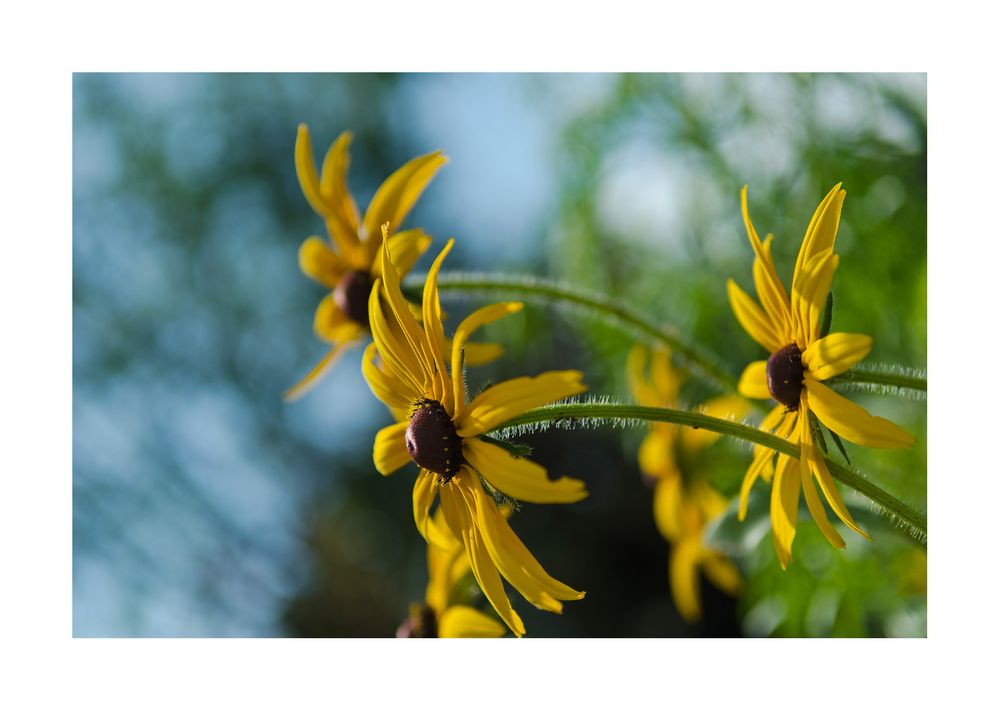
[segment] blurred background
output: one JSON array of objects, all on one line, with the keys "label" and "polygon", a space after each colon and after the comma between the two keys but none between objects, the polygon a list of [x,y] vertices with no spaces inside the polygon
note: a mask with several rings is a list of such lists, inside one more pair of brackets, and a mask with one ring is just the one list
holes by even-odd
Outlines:
[{"label": "blurred background", "polygon": [[[424,271],[448,236],[459,239],[444,269],[544,275],[617,297],[715,351],[734,374],[764,353],[740,328],[727,305],[726,278],[750,288],[752,255],[740,217],[739,188],[748,183],[752,216],[760,233],[773,232],[779,273],[787,284],[804,230],[821,197],[839,180],[848,192],[838,243],[833,329],[874,335],[871,363],[926,367],[926,75],[106,75],[74,76],[74,526],[74,634],[78,636],[392,636],[426,585],[425,548],[409,514],[413,467],[383,479],[371,466],[371,438],[391,418],[360,377],[360,351],[350,352],[320,386],[296,404],[280,397],[326,350],[312,334],[313,311],[324,290],[298,272],[296,253],[301,240],[324,229],[300,192],[292,160],[296,125],[309,123],[318,157],[343,129],[355,132],[349,183],[362,210],[381,181],[409,158],[442,147],[451,158],[406,221],[436,238],[414,272]],[[667,579],[668,548],[651,519],[651,493],[637,472],[636,453],[643,431],[554,431],[525,439],[548,470],[585,479],[592,496],[572,506],[524,506],[511,525],[550,573],[588,594],[559,616],[541,612],[511,594],[531,636],[925,636],[927,558],[923,548],[844,489],[848,503],[875,543],[842,529],[848,548],[832,550],[802,507],[793,566],[781,572],[769,537],[766,484],[757,485],[748,522],[736,524],[730,511],[709,534],[744,572],[745,594],[734,600],[703,582],[704,615],[691,625],[674,610]],[[624,375],[629,336],[574,313],[535,304],[484,333],[508,347],[505,359],[470,374],[479,382],[570,367],[583,369],[592,392],[630,401]],[[852,462],[882,487],[926,512],[926,402],[853,393],[849,397],[917,434],[918,445],[903,452],[866,451],[848,444]],[[725,441],[708,450],[701,465],[727,495],[735,494],[750,457],[745,447]],[[450,324],[485,301],[445,298]],[[693,378],[681,392],[686,404],[698,403],[715,392]]]}]

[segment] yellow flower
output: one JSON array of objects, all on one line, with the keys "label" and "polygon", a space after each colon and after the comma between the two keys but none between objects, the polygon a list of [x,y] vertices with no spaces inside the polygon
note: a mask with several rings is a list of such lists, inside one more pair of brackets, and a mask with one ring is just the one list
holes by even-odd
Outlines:
[{"label": "yellow flower", "polygon": [[[428,582],[424,603],[411,605],[409,617],[397,631],[397,637],[430,637],[453,638],[487,637],[492,638],[505,636],[506,627],[494,618],[468,605],[455,602],[461,595],[460,583],[470,571],[469,558],[459,540],[452,540],[451,548],[446,549],[431,545],[427,546]],[[438,525],[443,529],[446,525],[442,518],[442,511],[437,511]]]},{"label": "yellow flower", "polygon": [[[287,400],[297,399],[315,385],[345,351],[365,339],[370,331],[368,320],[368,297],[381,268],[378,256],[383,237],[381,226],[388,222],[390,229],[387,238],[400,274],[405,275],[429,246],[432,238],[418,228],[392,233],[404,220],[427,185],[448,159],[438,151],[415,158],[390,175],[374,194],[362,221],[346,180],[350,159],[348,150],[352,137],[349,132],[343,132],[331,146],[323,162],[321,174],[317,174],[308,128],[303,123],[298,129],[295,153],[297,175],[307,201],[325,222],[330,241],[313,236],[306,239],[299,249],[299,264],[303,273],[332,290],[320,303],[314,316],[314,330],[319,338],[331,344],[331,348],[309,374],[284,394]],[[477,344],[469,353],[469,364],[485,363],[498,356],[500,349],[490,344]]]},{"label": "yellow flower", "polygon": [[[448,550],[452,538],[461,541],[480,588],[500,616],[516,635],[524,635],[524,626],[505,593],[501,576],[538,608],[558,613],[562,610],[561,600],[577,600],[585,596],[548,575],[511,529],[484,484],[512,498],[535,503],[572,503],[588,495],[582,481],[565,477],[550,481],[544,468],[483,439],[482,435],[496,426],[532,408],[556,401],[585,391],[580,371],[551,371],[535,377],[521,377],[491,386],[467,403],[462,359],[469,336],[479,327],[522,309],[521,303],[501,303],[481,308],[462,321],[455,332],[452,348],[445,342],[437,286],[438,272],[454,241],[450,240],[431,267],[423,291],[422,326],[411,313],[403,299],[388,243],[382,253],[381,277],[372,293],[369,308],[374,344],[369,346],[363,359],[363,371],[373,392],[396,416],[398,423],[382,429],[375,438],[374,459],[377,470],[386,476],[413,460],[421,467],[413,489],[413,512],[418,529],[429,543]],[[429,512],[438,497],[443,525],[436,524]],[[376,354],[381,358],[381,368],[374,364]]]},{"label": "yellow flower", "polygon": [[[837,517],[858,534],[871,540],[854,520],[843,501],[812,435],[809,412],[836,434],[856,444],[878,448],[898,448],[912,445],[915,438],[888,420],[877,417],[838,394],[821,382],[849,369],[864,358],[873,346],[871,336],[836,332],[820,338],[821,319],[839,257],[833,250],[845,194],[838,183],[819,204],[807,229],[796,261],[790,298],[777,275],[771,252],[772,235],[761,241],[750,219],[745,186],[741,193],[743,216],[755,257],[753,275],[760,306],[730,279],[728,283],[729,298],[737,319],[750,336],[772,355],[748,365],[739,381],[739,392],[748,398],[773,398],[778,404],[762,421],[761,429],[798,440],[801,450],[799,461],[780,453],[774,468],[771,501],[772,533],[779,561],[784,569],[790,561],[801,487],[809,511],[827,540],[837,548],[846,545],[829,521],[816,484]],[[740,518],[745,518],[748,493],[755,480],[771,465],[775,451],[757,446],[741,490]]]},{"label": "yellow flower", "polygon": [[[682,466],[689,467],[700,450],[714,442],[720,435],[701,429],[682,428],[669,423],[654,423],[639,449],[640,471],[654,482],[654,519],[661,534],[672,544],[669,566],[669,574],[672,596],[679,612],[687,621],[694,622],[701,617],[701,600],[698,578],[698,568],[718,587],[731,595],[738,594],[743,584],[737,568],[719,552],[706,546],[703,541],[706,525],[724,512],[727,500],[702,477],[682,472]],[[647,350],[637,344],[630,352],[627,369],[633,395],[642,406],[674,408],[682,378],[671,366],[669,350],[660,349],[653,352],[647,377]],[[710,416],[740,418],[748,412],[748,402],[736,396],[721,396],[707,401],[700,409]]]}]

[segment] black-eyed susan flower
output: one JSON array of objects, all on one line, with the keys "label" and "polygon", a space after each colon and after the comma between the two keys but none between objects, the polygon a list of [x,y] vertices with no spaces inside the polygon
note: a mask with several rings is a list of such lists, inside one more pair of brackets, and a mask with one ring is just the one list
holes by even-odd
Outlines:
[{"label": "black-eyed susan flower", "polygon": [[[516,536],[485,486],[521,501],[540,503],[572,503],[588,495],[583,482],[571,478],[549,479],[544,468],[528,460],[512,456],[506,449],[483,439],[484,433],[526,411],[585,391],[580,371],[550,371],[535,377],[522,377],[493,385],[467,403],[462,358],[470,335],[479,327],[522,309],[521,303],[501,303],[478,309],[458,325],[450,348],[444,338],[437,284],[441,264],[454,242],[449,242],[429,270],[423,293],[422,324],[413,316],[402,297],[397,270],[390,259],[391,244],[382,253],[381,275],[370,298],[369,313],[374,343],[366,350],[362,369],[373,392],[400,420],[378,432],[374,445],[375,468],[387,476],[413,460],[421,468],[413,489],[413,513],[419,531],[430,544],[447,549],[452,538],[461,541],[478,584],[503,621],[520,637],[526,630],[504,591],[501,576],[537,608],[560,613],[563,601],[580,599],[585,595],[550,577]],[[439,501],[443,527],[430,516],[435,500]],[[373,361],[378,355],[381,368]]]},{"label": "black-eyed susan flower", "polygon": [[[324,159],[321,172],[317,174],[308,127],[299,125],[295,151],[295,164],[300,185],[309,204],[324,219],[329,239],[311,236],[299,248],[299,265],[305,274],[331,290],[318,305],[314,319],[314,331],[320,339],[331,345],[329,351],[302,380],[285,393],[286,399],[292,400],[304,394],[326,373],[347,349],[364,341],[369,335],[368,298],[375,280],[380,276],[381,263],[378,256],[383,237],[382,224],[389,223],[388,238],[397,269],[404,276],[430,244],[432,238],[419,228],[394,232],[402,223],[428,184],[447,159],[440,150],[415,158],[391,174],[377,190],[362,219],[347,185],[347,172],[350,164],[349,147],[352,135],[345,131],[333,142]],[[500,350],[488,343],[470,348],[468,356],[471,364],[486,362],[498,356]]]},{"label": "black-eyed susan flower", "polygon": [[[730,595],[737,595],[743,585],[739,571],[722,553],[704,544],[705,527],[726,509],[727,501],[695,468],[698,452],[719,438],[718,434],[701,429],[684,428],[668,423],[656,422],[638,449],[640,470],[654,485],[654,519],[661,534],[671,545],[669,575],[672,597],[679,612],[687,621],[695,621],[701,617],[701,598],[698,574],[699,568],[711,582]],[[649,356],[646,348],[636,344],[630,353],[627,366],[629,383],[635,399],[643,406],[675,408],[682,377],[671,365],[669,350],[657,349]],[[722,418],[741,418],[747,413],[748,403],[742,398],[730,395],[710,399],[699,408],[706,414]]]},{"label": "black-eyed susan flower", "polygon": [[[468,577],[471,571],[468,555],[460,541],[453,538],[449,549],[427,544],[428,583],[424,603],[411,604],[409,618],[397,629],[397,637],[427,637],[460,638],[479,637],[494,638],[506,635],[506,627],[495,618],[466,603],[468,589],[475,586]],[[436,513],[440,530],[447,530],[441,510]]]},{"label": "black-eyed susan flower", "polygon": [[[830,389],[822,382],[856,365],[872,348],[872,338],[864,334],[832,333],[821,337],[821,320],[839,258],[833,251],[846,192],[837,184],[819,204],[807,229],[796,261],[790,297],[777,275],[771,252],[772,234],[762,242],[750,221],[746,187],[741,191],[742,213],[755,257],[753,272],[759,305],[730,279],[728,283],[729,298],[737,319],[750,336],[770,354],[769,358],[751,363],[742,374],[738,390],[746,397],[775,400],[778,404],[762,421],[761,429],[798,441],[801,449],[799,461],[780,453],[773,471],[771,515],[773,537],[780,565],[784,568],[790,562],[801,488],[809,511],[827,540],[837,548],[846,544],[830,522],[816,486],[840,520],[859,535],[869,538],[849,513],[813,437],[810,413],[836,434],[859,445],[877,448],[898,448],[912,445],[915,438],[891,422],[868,412]],[[740,518],[745,517],[747,497],[755,480],[772,464],[775,451],[757,446],[741,490]]]}]

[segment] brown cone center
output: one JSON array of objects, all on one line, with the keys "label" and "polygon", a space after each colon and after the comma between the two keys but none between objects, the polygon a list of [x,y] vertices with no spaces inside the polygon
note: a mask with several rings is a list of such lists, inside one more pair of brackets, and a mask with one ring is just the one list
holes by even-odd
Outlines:
[{"label": "brown cone center", "polygon": [[369,328],[368,306],[369,298],[373,285],[370,275],[366,272],[352,271],[345,274],[335,288],[333,293],[335,302],[340,310],[352,320],[364,326]]},{"label": "brown cone center", "polygon": [[775,400],[784,405],[791,411],[798,410],[804,374],[801,351],[794,343],[786,346],[772,354],[767,362],[766,370],[768,389]]},{"label": "brown cone center", "polygon": [[440,475],[447,481],[457,474],[463,462],[462,451],[462,440],[445,408],[438,401],[423,399],[416,403],[405,436],[407,450],[412,459],[421,467]]}]

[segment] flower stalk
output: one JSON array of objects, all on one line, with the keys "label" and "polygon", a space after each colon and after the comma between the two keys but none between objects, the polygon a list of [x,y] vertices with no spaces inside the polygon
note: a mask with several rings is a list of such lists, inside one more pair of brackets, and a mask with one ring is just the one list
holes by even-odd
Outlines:
[{"label": "flower stalk", "polygon": [[[672,409],[619,404],[586,402],[554,405],[534,409],[498,425],[492,431],[510,430],[529,425],[551,423],[561,426],[572,425],[579,421],[595,421],[599,424],[628,425],[637,421],[654,422],[667,422],[688,427],[701,428],[764,446],[798,459],[801,451],[796,444],[748,425],[695,412]],[[826,457],[827,467],[834,478],[868,498],[885,514],[905,527],[913,537],[922,542],[927,538],[927,524],[926,515],[909,506],[871,482],[858,473]]]}]

